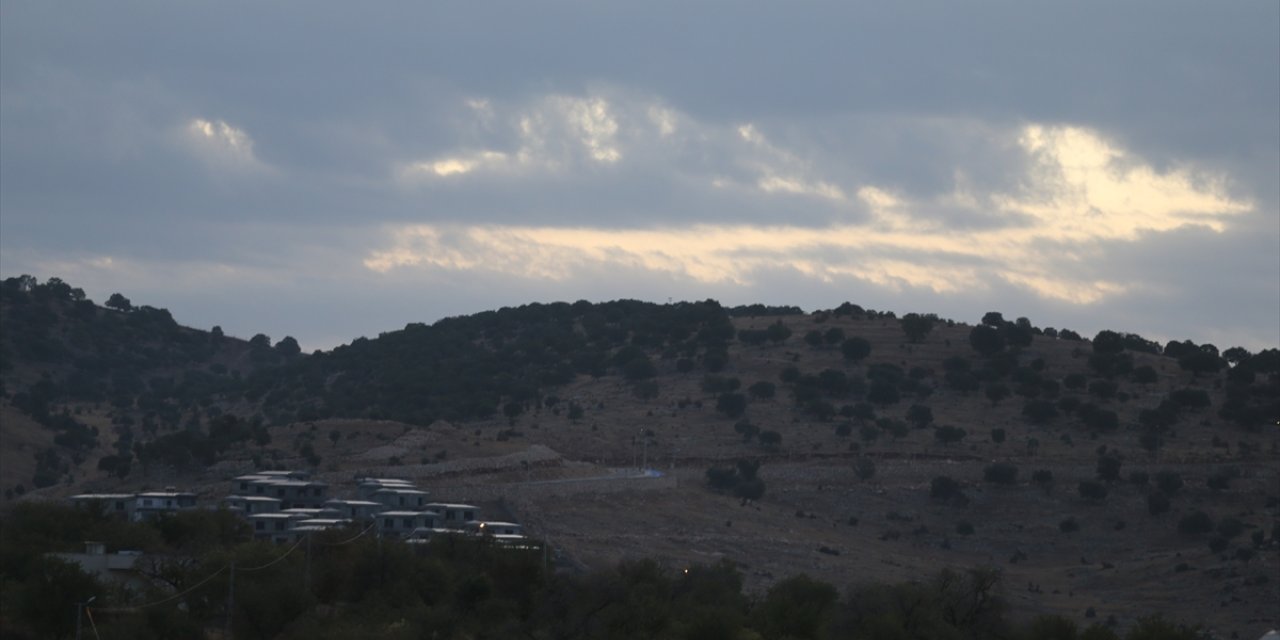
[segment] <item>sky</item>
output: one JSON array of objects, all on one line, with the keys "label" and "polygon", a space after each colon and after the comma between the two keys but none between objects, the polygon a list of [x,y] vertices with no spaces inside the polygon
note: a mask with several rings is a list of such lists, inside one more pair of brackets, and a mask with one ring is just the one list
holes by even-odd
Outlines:
[{"label": "sky", "polygon": [[932,313],[974,324],[989,310],[1090,336],[1102,329],[1256,349],[1280,346],[1280,4],[1271,0],[1212,3],[1169,0],[1124,2],[501,2],[59,3],[0,1],[0,276],[60,277],[100,302],[119,291],[138,304],[168,308],[182,324],[238,335],[294,336],[306,350],[323,349],[418,322],[535,302],[636,299],[660,302],[714,298],[727,305],[761,303],[827,310],[847,301],[884,311]]}]

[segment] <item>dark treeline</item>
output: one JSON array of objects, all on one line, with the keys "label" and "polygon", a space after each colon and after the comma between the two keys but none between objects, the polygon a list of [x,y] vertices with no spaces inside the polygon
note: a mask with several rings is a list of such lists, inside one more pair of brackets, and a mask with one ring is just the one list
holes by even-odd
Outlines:
[{"label": "dark treeline", "polygon": [[[518,550],[475,539],[443,538],[421,546],[379,539],[356,528],[318,533],[309,543],[286,547],[253,542],[245,522],[227,511],[185,512],[150,523],[133,523],[67,506],[23,503],[8,514],[0,534],[0,633],[5,639],[73,637],[80,605],[94,598],[79,623],[105,638],[193,638],[221,634],[228,625],[235,638],[612,638],[765,639],[888,638],[915,639],[1193,639],[1199,632],[1156,618],[1143,619],[1124,630],[1100,622],[1083,628],[1065,617],[1042,615],[1021,623],[1002,597],[998,571],[991,569],[947,570],[904,584],[854,584],[842,594],[835,586],[801,575],[785,578],[758,596],[744,593],[742,573],[730,562],[673,568],[644,558],[589,572],[554,571],[539,544]],[[48,552],[78,550],[82,540],[103,541],[109,549],[142,550],[135,577],[127,583],[104,583]]]}]

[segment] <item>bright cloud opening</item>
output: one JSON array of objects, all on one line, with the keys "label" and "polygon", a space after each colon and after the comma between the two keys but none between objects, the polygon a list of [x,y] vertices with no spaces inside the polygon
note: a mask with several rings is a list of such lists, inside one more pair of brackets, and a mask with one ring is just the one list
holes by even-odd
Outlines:
[{"label": "bright cloud opening", "polygon": [[247,132],[222,120],[211,120],[200,118],[194,118],[188,122],[185,128],[186,136],[198,153],[207,160],[224,165],[244,168],[261,166],[254,153],[254,142]]},{"label": "bright cloud opening", "polygon": [[[1221,179],[1184,170],[1161,173],[1086,128],[1033,125],[1022,130],[1020,140],[1030,166],[1017,193],[975,192],[958,170],[956,193],[932,200],[918,200],[873,184],[857,188],[857,202],[871,214],[868,222],[821,227],[732,225],[698,225],[657,229],[610,229],[521,226],[412,225],[394,229],[390,247],[368,254],[363,265],[377,273],[408,267],[453,270],[479,270],[526,278],[562,280],[608,263],[673,275],[701,282],[749,284],[756,272],[786,267],[827,283],[852,278],[890,289],[917,288],[952,294],[1006,281],[1048,299],[1087,305],[1125,291],[1127,286],[1067,265],[1086,266],[1099,243],[1106,241],[1136,242],[1145,233],[1160,233],[1191,224],[1221,231],[1231,216],[1251,210],[1252,205],[1227,196]],[[617,130],[604,103],[576,101],[564,108],[586,138],[598,140],[590,149],[603,149]],[[966,232],[927,222],[923,213],[938,207],[1012,216],[1010,225]],[[830,183],[767,173],[754,186],[764,192],[814,195],[837,201],[847,200],[843,189]],[[746,124],[733,131],[738,139],[768,151],[765,160],[782,167],[803,165],[793,154],[774,148],[754,125]],[[437,175],[465,174],[483,163],[475,158],[439,160],[428,166]]]}]

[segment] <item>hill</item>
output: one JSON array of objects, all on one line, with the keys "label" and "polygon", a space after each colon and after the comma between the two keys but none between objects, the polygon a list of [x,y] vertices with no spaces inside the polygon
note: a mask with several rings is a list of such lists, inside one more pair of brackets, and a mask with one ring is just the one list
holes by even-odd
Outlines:
[{"label": "hill", "polygon": [[[648,554],[675,563],[728,559],[744,570],[748,589],[761,589],[793,573],[806,572],[834,583],[916,579],[944,566],[998,565],[1021,608],[1084,619],[1155,611],[1188,616],[1245,633],[1276,618],[1280,486],[1276,417],[1280,415],[1280,351],[1253,353],[1184,341],[1157,344],[1130,333],[1103,331],[1091,339],[991,313],[974,326],[928,315],[883,313],[849,304],[807,314],[793,308],[724,307],[713,301],[660,305],[635,301],[534,304],[406,327],[325,352],[301,354],[293,340],[241,339],[181,327],[165,311],[114,299],[110,308],[95,305],[65,282],[14,278],[0,285],[0,361],[6,498],[58,496],[82,490],[184,484],[216,497],[226,477],[258,466],[304,466],[336,479],[366,470],[412,478],[438,492],[501,500],[577,566],[601,566],[623,558]],[[657,469],[661,476],[621,473],[628,466]]]}]

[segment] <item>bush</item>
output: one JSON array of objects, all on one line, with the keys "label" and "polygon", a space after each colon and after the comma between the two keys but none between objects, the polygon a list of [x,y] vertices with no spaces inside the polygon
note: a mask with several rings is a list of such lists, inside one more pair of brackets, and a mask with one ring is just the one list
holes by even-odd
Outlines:
[{"label": "bush", "polygon": [[1206,534],[1213,530],[1214,525],[1211,517],[1202,511],[1196,511],[1179,520],[1178,527],[1178,532],[1187,535],[1195,535]]},{"label": "bush", "polygon": [[1157,488],[1165,494],[1171,496],[1177,493],[1183,486],[1183,481],[1178,473],[1170,471],[1161,471],[1156,474],[1155,478]]},{"label": "bush", "polygon": [[1047,492],[1052,485],[1054,478],[1052,472],[1044,469],[1036,470],[1032,475],[1032,482],[1043,489]]},{"label": "bush", "polygon": [[853,468],[857,476],[861,480],[866,481],[874,477],[876,470],[876,466],[873,460],[867,457],[859,457],[853,464]]},{"label": "bush", "polygon": [[1083,481],[1078,484],[1078,492],[1081,497],[1092,502],[1100,502],[1107,497],[1108,491],[1104,484],[1094,481]]},{"label": "bush", "polygon": [[930,495],[932,499],[943,502],[962,504],[968,502],[961,489],[960,484],[954,480],[946,476],[937,476],[931,482],[931,486]]},{"label": "bush", "polygon": [[1218,534],[1227,539],[1232,539],[1242,534],[1244,530],[1244,524],[1237,518],[1228,516],[1223,518],[1218,525],[1217,530]]},{"label": "bush", "polygon": [[949,444],[958,442],[964,438],[968,433],[962,428],[951,426],[940,426],[935,428],[935,439],[942,444]]},{"label": "bush", "polygon": [[1159,492],[1153,492],[1147,496],[1147,507],[1150,515],[1155,516],[1168,512],[1170,509],[1170,500],[1166,494]]},{"label": "bush", "polygon": [[1120,476],[1120,471],[1122,464],[1121,459],[1115,455],[1103,455],[1098,458],[1096,466],[1097,475],[1099,479],[1109,483],[1117,481]]},{"label": "bush", "polygon": [[1059,522],[1059,530],[1063,533],[1071,533],[1079,530],[1079,525],[1074,517],[1069,517]]},{"label": "bush", "polygon": [[1018,472],[1018,468],[1014,465],[1007,462],[999,462],[987,466],[984,470],[984,480],[992,483],[1008,485],[1016,484]]}]

